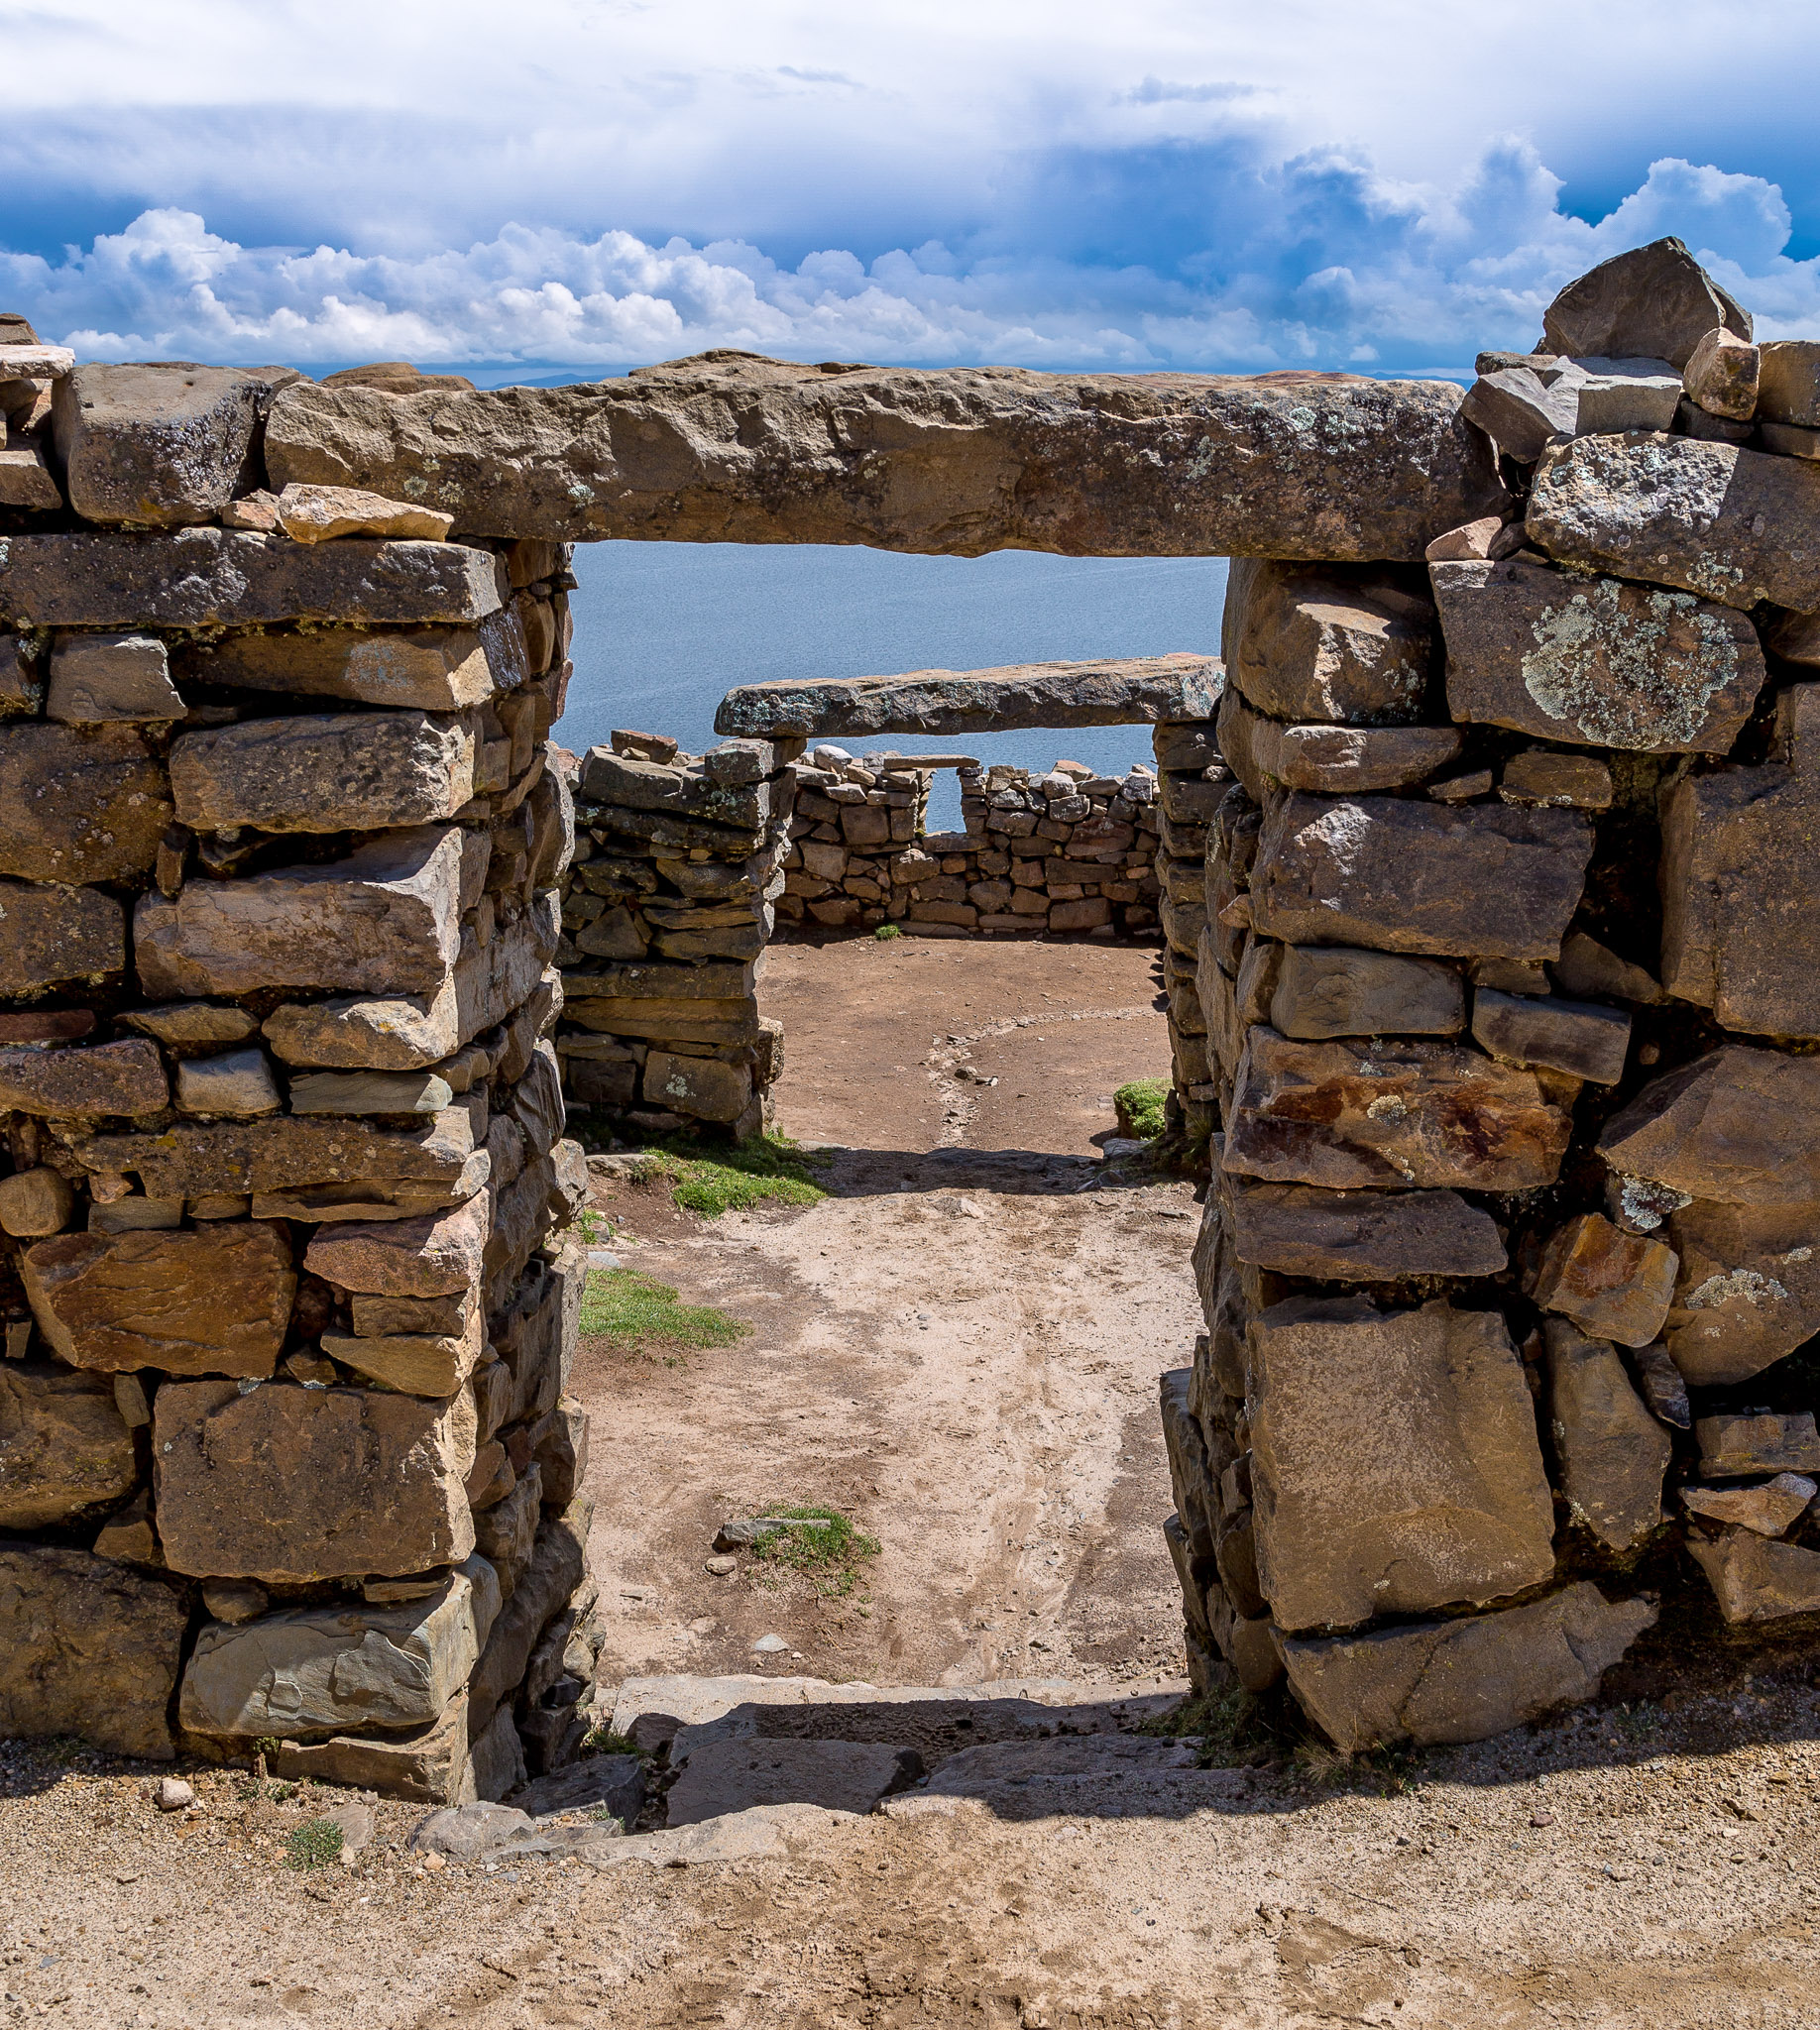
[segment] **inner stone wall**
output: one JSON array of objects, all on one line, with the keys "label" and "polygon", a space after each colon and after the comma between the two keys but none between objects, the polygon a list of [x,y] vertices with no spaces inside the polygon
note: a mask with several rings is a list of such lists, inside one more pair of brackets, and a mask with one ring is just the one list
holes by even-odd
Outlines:
[{"label": "inner stone wall", "polygon": [[575,1696],[585,1678],[586,1419],[565,1396],[582,1274],[567,1222],[587,1186],[548,1036],[561,1010],[556,890],[573,834],[569,792],[547,744],[567,681],[567,550],[548,540],[447,542],[448,517],[400,501],[264,483],[264,419],[291,375],[194,367],[82,367],[13,323],[0,353],[0,407],[8,417],[0,530],[0,1734],[73,1735],[141,1756],[276,1754],[277,1767],[436,1801],[500,1795],[576,1748]]}]

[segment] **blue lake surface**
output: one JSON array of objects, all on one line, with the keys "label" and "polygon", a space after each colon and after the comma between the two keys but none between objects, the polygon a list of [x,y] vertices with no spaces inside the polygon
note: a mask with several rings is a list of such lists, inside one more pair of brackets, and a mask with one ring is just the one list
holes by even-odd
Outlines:
[{"label": "blue lake surface", "polygon": [[[576,752],[605,741],[615,727],[669,733],[694,753],[714,743],[713,715],[724,693],[737,684],[779,679],[889,674],[927,668],[968,669],[1035,661],[1217,651],[1226,560],[1071,558],[1011,550],[976,558],[908,556],[856,547],[618,542],[577,545],[575,555],[573,677],[557,738]],[[1153,758],[1148,728],[1122,727],[932,739],[906,736],[844,744],[964,753],[1043,769],[1066,756],[1110,774]],[[960,828],[961,812],[953,774],[937,774],[930,829]]]}]

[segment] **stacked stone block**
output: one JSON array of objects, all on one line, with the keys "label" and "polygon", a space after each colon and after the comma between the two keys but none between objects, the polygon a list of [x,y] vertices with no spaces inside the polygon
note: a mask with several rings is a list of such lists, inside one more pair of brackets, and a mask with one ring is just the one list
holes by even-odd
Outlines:
[{"label": "stacked stone block", "polygon": [[1476,1739],[1597,1692],[1601,1677],[1677,1593],[1683,1632],[1801,1631],[1820,1606],[1816,1401],[1799,1353],[1819,1325],[1819,854],[1808,809],[1819,736],[1820,343],[1752,344],[1750,320],[1672,240],[1609,262],[1561,294],[1536,355],[1486,355],[1462,413],[1489,432],[1511,493],[1506,509],[1432,539],[1426,567],[1251,560],[1232,570],[1217,743],[1233,778],[1210,815],[1196,978],[1222,1133],[1194,1264],[1208,1325],[1191,1367],[1162,1381],[1177,1511],[1165,1530],[1183,1582],[1195,1677],[1287,1687],[1339,1746]]},{"label": "stacked stone block", "polygon": [[43,483],[11,491],[0,545],[0,1103],[5,1112],[0,1427],[0,1733],[70,1734],[134,1754],[247,1756],[276,1742],[278,1766],[437,1800],[499,1794],[575,1744],[559,1678],[533,1661],[574,1611],[587,1524],[586,1420],[564,1395],[581,1284],[576,1248],[562,1231],[586,1187],[549,1037],[560,1009],[557,885],[571,839],[570,799],[547,746],[567,677],[566,551],[551,541],[448,540],[449,518],[406,500],[265,482],[263,429],[285,370],[79,366],[0,326],[0,401]]},{"label": "stacked stone block", "polygon": [[1159,724],[1152,735],[1158,766],[1158,833],[1154,868],[1165,947],[1165,984],[1173,1085],[1166,1109],[1170,1128],[1191,1153],[1204,1147],[1217,1122],[1217,1088],[1197,982],[1198,956],[1207,919],[1206,864],[1210,824],[1232,777],[1218,751],[1213,719]]},{"label": "stacked stone block", "polygon": [[782,1066],[782,1025],[758,1014],[755,988],[785,878],[794,774],[786,747],[762,739],[731,739],[699,757],[679,753],[673,738],[623,731],[585,755],[579,766],[578,840],[563,902],[566,1021],[557,1043],[570,1098],[607,1122],[649,1134],[707,1127],[745,1140],[763,1131],[770,1089]]}]

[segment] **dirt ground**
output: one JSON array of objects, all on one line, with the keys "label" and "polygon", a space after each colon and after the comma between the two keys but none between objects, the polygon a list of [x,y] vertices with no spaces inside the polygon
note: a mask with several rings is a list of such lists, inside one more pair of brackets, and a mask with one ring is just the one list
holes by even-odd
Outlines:
[{"label": "dirt ground", "polygon": [[[1820,1704],[1809,1668],[1795,1662],[1643,1707],[1608,1703],[1477,1748],[1340,1764],[1307,1753],[1128,1780],[1020,1778],[951,1801],[908,1793],[867,1818],[812,1817],[770,1858],[598,1870],[575,1859],[429,1869],[401,1845],[420,1812],[381,1803],[375,1840],[348,1865],[295,1873],[283,1863],[285,1835],[344,1794],[254,1795],[245,1773],[195,1770],[196,1808],[167,1817],[150,1798],[156,1771],[59,1746],[0,1746],[0,2022],[186,2030],[309,2024],[319,2030],[1308,2030],[1332,2024],[1810,2030],[1820,2021]],[[1156,1524],[1169,1499],[1153,1403],[1157,1369],[1186,1360],[1197,1319],[1187,1265],[1194,1202],[1182,1183],[1121,1183],[1097,1166],[1114,1084],[1167,1064],[1149,952],[904,942],[778,951],[765,993],[790,1026],[782,1125],[838,1148],[822,1204],[704,1220],[617,1178],[599,1185],[625,1261],[753,1323],[729,1350],[638,1359],[586,1348],[575,1377],[594,1413],[595,1563],[608,1613],[604,1681],[637,1670],[773,1671],[899,1684],[1042,1676],[1140,1692],[1179,1668],[1178,1611]],[[785,1498],[844,1507],[881,1545],[847,1598],[703,1569],[718,1521]],[[776,1631],[791,1646],[765,1666],[748,1644]],[[853,1732],[887,1739],[869,1706]]]}]

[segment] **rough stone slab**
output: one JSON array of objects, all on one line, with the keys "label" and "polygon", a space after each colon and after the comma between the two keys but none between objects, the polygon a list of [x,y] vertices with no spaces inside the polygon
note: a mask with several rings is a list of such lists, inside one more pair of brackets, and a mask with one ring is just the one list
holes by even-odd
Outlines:
[{"label": "rough stone slab", "polygon": [[1612,1085],[1623,1077],[1633,1022],[1630,1014],[1595,1004],[1563,1001],[1547,996],[1507,994],[1481,985],[1474,993],[1472,1036],[1490,1054],[1513,1064],[1544,1067],[1590,1082]]},{"label": "rough stone slab", "polygon": [[1229,1171],[1273,1181],[1340,1188],[1414,1186],[1501,1191],[1526,1190],[1554,1181],[1570,1136],[1572,1081],[1500,1064],[1473,1051],[1415,1041],[1299,1043],[1259,1024],[1250,1031],[1227,1122],[1222,1166]]},{"label": "rough stone slab", "polygon": [[1682,590],[1742,611],[1763,600],[1806,614],[1820,608],[1820,468],[1807,461],[1773,456],[1722,442],[1645,433],[1582,438],[1548,448],[1537,465],[1526,525],[1533,545],[1556,560]]},{"label": "rough stone slab", "polygon": [[1550,352],[1575,358],[1660,358],[1678,370],[1687,365],[1701,339],[1718,326],[1749,342],[1753,335],[1752,317],[1696,261],[1679,238],[1666,237],[1603,261],[1564,287],[1543,314],[1544,345]]},{"label": "rough stone slab", "polygon": [[1379,1613],[1417,1613],[1448,1603],[1477,1604],[1538,1584],[1553,1571],[1551,1503],[1523,1366],[1497,1311],[1460,1311],[1439,1300],[1413,1311],[1382,1312],[1360,1298],[1289,1299],[1264,1310],[1248,1328],[1248,1405],[1258,1579],[1278,1627],[1293,1630],[1352,1625]]},{"label": "rough stone slab", "polygon": [[230,881],[188,880],[172,902],[154,892],[135,908],[136,959],[142,989],[156,999],[243,993],[271,985],[431,994],[446,981],[460,950],[460,873],[464,838],[459,828],[424,826],[383,835],[337,862],[294,865]]},{"label": "rough stone slab", "polygon": [[53,399],[53,435],[73,510],[89,522],[171,527],[214,521],[235,493],[257,477],[253,438],[261,415],[280,385],[298,378],[292,369],[243,370],[186,363],[89,364],[80,365],[56,383]]},{"label": "rough stone slab", "polygon": [[1706,1574],[1723,1618],[1731,1625],[1762,1623],[1820,1611],[1820,1552],[1784,1542],[1772,1541],[1750,1529],[1728,1527],[1712,1538],[1690,1531],[1686,1548]]},{"label": "rough stone slab", "polygon": [[1701,1453],[1701,1472],[1709,1478],[1735,1478],[1790,1471],[1809,1475],[1820,1470],[1820,1440],[1813,1411],[1782,1413],[1763,1411],[1717,1414],[1696,1419],[1693,1428]]},{"label": "rough stone slab", "polygon": [[763,826],[771,815],[769,784],[762,782],[746,784],[718,782],[699,763],[687,766],[656,763],[639,757],[619,755],[608,746],[595,746],[583,756],[577,795],[583,804],[679,815],[745,830]]},{"label": "rough stone slab", "polygon": [[280,1111],[284,1103],[265,1054],[256,1048],[181,1061],[175,1071],[175,1103],[180,1111],[195,1116],[248,1117]]},{"label": "rough stone slab", "polygon": [[1221,699],[1217,732],[1223,756],[1250,796],[1262,803],[1273,785],[1295,790],[1344,794],[1412,787],[1458,761],[1466,736],[1453,727],[1350,727],[1325,724],[1289,724],[1255,713],[1234,688]]},{"label": "rough stone slab", "polygon": [[348,1605],[292,1609],[232,1626],[215,1621],[202,1628],[183,1676],[177,1719],[186,1732],[218,1738],[305,1737],[367,1726],[403,1729],[432,1725],[462,1690],[499,1610],[499,1582],[485,1559],[472,1556],[424,1600],[396,1606]]},{"label": "rough stone slab", "polygon": [[331,627],[304,633],[253,633],[233,635],[192,649],[185,666],[196,681],[229,687],[348,700],[380,707],[449,712],[484,704],[500,693],[515,689],[530,676],[521,626],[514,610],[506,608],[480,620],[476,626],[416,627],[381,632]]},{"label": "rough stone slab", "polygon": [[[131,880],[150,871],[171,815],[166,771],[138,730],[128,727],[81,729],[44,723],[0,728],[0,874],[62,884]],[[0,537],[0,548],[26,539]]]},{"label": "rough stone slab", "polygon": [[271,481],[362,486],[451,511],[457,532],[547,537],[848,543],[923,553],[977,554],[1007,546],[1072,554],[1206,555],[1418,560],[1430,536],[1496,508],[1501,497],[1486,441],[1458,417],[1459,392],[1443,382],[1398,383],[1300,373],[1253,379],[1192,375],[1055,376],[1008,368],[927,370],[857,367],[836,373],[742,354],[713,353],[579,387],[395,396],[301,384],[281,395],[266,429]]},{"label": "rough stone slab", "polygon": [[[931,670],[886,677],[811,679],[735,687],[716,711],[715,730],[722,733],[769,736],[869,736],[875,734],[967,734],[1029,728],[1054,729],[1122,724],[1154,724],[1212,717],[1223,685],[1220,664],[1211,659],[1187,655],[1118,661],[1044,663],[962,672]],[[584,774],[583,798],[592,794]]]},{"label": "rough stone slab", "polygon": [[59,1171],[43,1165],[20,1170],[0,1182],[0,1230],[12,1236],[36,1238],[57,1233],[66,1225],[74,1209],[75,1195],[72,1186]]},{"label": "rough stone slab", "polygon": [[312,620],[348,624],[473,623],[501,608],[508,596],[505,562],[489,552],[449,543],[347,540],[313,546],[208,526],[170,534],[80,533],[10,535],[0,545],[0,617],[20,626],[231,626]]},{"label": "rough stone slab", "polygon": [[169,1079],[156,1045],[136,1039],[114,1043],[47,1051],[0,1048],[0,1107],[45,1117],[67,1118],[158,1113],[170,1100]]},{"label": "rough stone slab", "polygon": [[1608,1340],[1588,1337],[1560,1317],[1546,1321],[1548,1408],[1561,1490],[1575,1519],[1611,1551],[1628,1552],[1662,1521],[1661,1488],[1672,1450],[1670,1439],[1633,1386],[1623,1364]]},{"label": "rough stone slab", "polygon": [[1396,798],[1323,799],[1292,792],[1266,814],[1250,884],[1252,923],[1259,932],[1291,944],[1340,944],[1400,952],[1552,960],[1579,900],[1593,842],[1592,824],[1579,812],[1495,806],[1446,807]]},{"label": "rough stone slab", "polygon": [[1756,413],[1764,423],[1810,427],[1820,425],[1820,347],[1810,340],[1766,340],[1760,350]]},{"label": "rough stone slab", "polygon": [[484,1193],[454,1211],[412,1220],[378,1225],[342,1224],[314,1236],[305,1255],[306,1269],[351,1291],[407,1298],[429,1298],[460,1294],[478,1284],[490,1222],[490,1201]]},{"label": "rough stone slab", "polygon": [[1538,1307],[1570,1317],[1586,1333],[1635,1348],[1651,1344],[1661,1332],[1674,1291],[1678,1261],[1675,1251],[1661,1241],[1628,1233],[1597,1212],[1570,1218],[1549,1236],[1529,1286]]},{"label": "rough stone slab", "polygon": [[449,534],[452,516],[356,489],[293,484],[285,486],[276,503],[275,519],[285,535],[298,542],[318,542],[359,535],[443,541]]},{"label": "rough stone slab", "polygon": [[1689,595],[1603,577],[1586,582],[1545,566],[1514,561],[1431,564],[1430,573],[1445,638],[1447,706],[1455,720],[1493,724],[1570,743],[1657,752],[1726,753],[1743,729],[1767,674],[1757,632],[1747,616]]},{"label": "rough stone slab", "polygon": [[1524,804],[1600,811],[1610,809],[1614,795],[1611,771],[1606,762],[1592,756],[1568,755],[1551,750],[1530,749],[1513,756],[1505,765],[1499,783],[1500,800],[1508,804]]},{"label": "rough stone slab", "polygon": [[173,805],[179,821],[203,832],[251,825],[266,831],[321,833],[426,825],[450,819],[474,796],[476,744],[473,727],[458,719],[411,711],[270,718],[181,735],[172,744],[169,760]]},{"label": "rough stone slab", "polygon": [[0,1366],[0,1528],[29,1529],[58,1523],[92,1509],[122,1503],[138,1484],[138,1467],[132,1433],[119,1412],[111,1381],[48,1364],[9,1361]]},{"label": "rough stone slab", "polygon": [[1289,946],[1267,948],[1282,952],[1276,981],[1269,1000],[1269,1021],[1283,1034],[1301,1040],[1391,1034],[1457,1034],[1466,1024],[1463,976],[1454,968],[1431,960],[1348,948]]},{"label": "rough stone slab", "polygon": [[167,645],[158,637],[134,633],[95,633],[59,636],[52,651],[47,716],[54,721],[76,725],[118,722],[171,722],[184,718],[186,708],[170,677]]},{"label": "rough stone slab", "polygon": [[364,1576],[402,1577],[464,1560],[474,1548],[473,1522],[463,1486],[475,1453],[475,1407],[466,1393],[441,1403],[363,1389],[310,1389],[272,1381],[244,1395],[233,1381],[167,1382],[155,1400],[154,1441],[159,1528],[167,1560],[174,1572],[296,1584]]},{"label": "rough stone slab", "polygon": [[647,1058],[643,1077],[643,1096],[653,1105],[693,1117],[732,1124],[744,1112],[751,1099],[751,1073],[746,1067],[653,1049]]},{"label": "rough stone slab", "polygon": [[882,1797],[922,1770],[916,1750],[890,1744],[830,1740],[737,1739],[711,1743],[696,1748],[665,1799],[670,1827],[696,1824],[756,1806],[801,1803],[855,1813],[869,1813]]},{"label": "rough stone slab", "polygon": [[1228,683],[1258,711],[1282,720],[1384,726],[1421,720],[1430,692],[1437,643],[1434,611],[1414,575],[1389,574],[1381,567],[1355,569],[1245,557],[1230,564],[1220,643]]},{"label": "rough stone slab", "polygon": [[425,1727],[395,1735],[339,1736],[307,1744],[281,1739],[272,1772],[281,1780],[296,1781],[308,1778],[354,1790],[370,1789],[384,1796],[447,1807],[461,1807],[474,1799],[468,1741],[468,1702],[464,1692],[452,1700],[439,1718]]},{"label": "rough stone slab", "polygon": [[63,1234],[39,1242],[21,1255],[20,1270],[41,1331],[57,1353],[75,1367],[112,1372],[151,1367],[174,1374],[270,1377],[283,1348],[296,1282],[288,1240],[282,1229],[268,1223],[220,1220],[189,1231]]},{"label": "rough stone slab", "polygon": [[1653,1080],[1605,1125],[1596,1148],[1617,1176],[1646,1180],[1683,1197],[1752,1206],[1811,1205],[1820,1200],[1820,1060],[1729,1045],[1697,1058]]},{"label": "rough stone slab", "polygon": [[296,1115],[418,1115],[438,1113],[450,1105],[454,1093],[446,1079],[428,1071],[324,1071],[294,1075],[289,1082],[289,1109]]},{"label": "rough stone slab", "polygon": [[119,1753],[169,1761],[174,1754],[166,1714],[176,1680],[188,1612],[178,1594],[167,1585],[88,1552],[38,1545],[0,1543],[0,1737],[72,1737]]},{"label": "rough stone slab", "polygon": [[94,980],[125,969],[125,907],[113,897],[94,889],[0,879],[0,994],[22,996],[66,983]]},{"label": "rough stone slab", "polygon": [[1681,1261],[1664,1333],[1670,1358],[1687,1383],[1700,1387],[1726,1386],[1749,1380],[1807,1341],[1820,1327],[1820,1202],[1780,1206],[1739,1206],[1696,1199],[1671,1213],[1666,1228]]},{"label": "rough stone slab", "polygon": [[464,1384],[486,1345],[484,1320],[477,1309],[462,1331],[455,1333],[390,1333],[376,1336],[323,1332],[319,1341],[323,1354],[393,1389],[420,1397],[439,1398],[451,1395]]},{"label": "rough stone slab", "polygon": [[1582,1704],[1596,1696],[1602,1676],[1656,1618],[1656,1609],[1640,1599],[1609,1603],[1591,1582],[1581,1582],[1541,1601],[1491,1615],[1334,1639],[1287,1638],[1282,1645],[1290,1683],[1299,1701],[1341,1749],[1352,1752],[1413,1740],[1418,1745],[1467,1743],[1491,1738],[1563,1705]]},{"label": "rough stone slab", "polygon": [[1222,1179],[1237,1259],[1283,1275],[1366,1283],[1428,1276],[1496,1276],[1506,1265],[1506,1252],[1492,1217],[1451,1191],[1381,1191],[1329,1190],[1305,1185],[1250,1182],[1232,1174]]},{"label": "rough stone slab", "polygon": [[1820,1488],[1814,1480],[1796,1474],[1782,1473],[1761,1486],[1728,1488],[1682,1487],[1681,1502],[1692,1514],[1748,1529],[1765,1537],[1779,1537],[1808,1510]]},{"label": "rough stone slab", "polygon": [[208,1124],[177,1123],[164,1132],[93,1136],[75,1146],[76,1159],[93,1172],[137,1172],[149,1195],[186,1198],[219,1193],[273,1193],[303,1185],[366,1182],[417,1183],[427,1187],[456,1187],[466,1180],[474,1156],[472,1116],[458,1104],[419,1128],[382,1129],[360,1120],[290,1118]]},{"label": "rough stone slab", "polygon": [[596,1754],[531,1782],[513,1795],[513,1806],[533,1820],[575,1810],[603,1810],[628,1827],[636,1820],[645,1794],[644,1762],[635,1754]]}]

